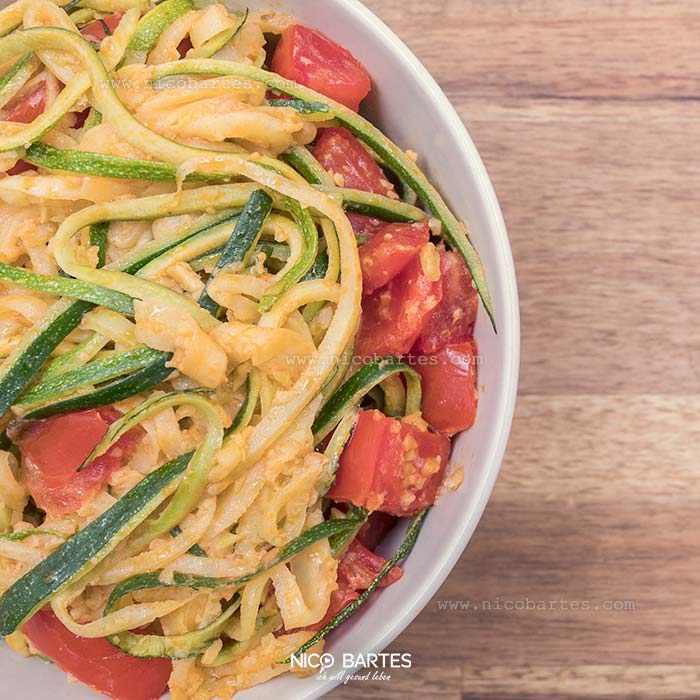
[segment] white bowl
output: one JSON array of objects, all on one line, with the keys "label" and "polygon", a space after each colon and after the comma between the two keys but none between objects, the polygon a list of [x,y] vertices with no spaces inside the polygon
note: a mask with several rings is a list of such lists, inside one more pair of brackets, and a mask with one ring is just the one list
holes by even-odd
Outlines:
[{"label": "white bowl", "polygon": [[[448,576],[473,534],[495,483],[508,439],[515,403],[519,363],[519,307],[513,262],[501,211],[482,161],[461,120],[434,79],[393,32],[357,0],[251,0],[231,3],[238,6],[271,7],[293,13],[302,22],[320,29],[353,52],[370,69],[375,87],[366,107],[373,120],[399,145],[419,152],[419,162],[457,214],[468,223],[470,235],[484,262],[495,307],[498,335],[493,332],[483,310],[475,331],[483,361],[478,382],[482,390],[476,426],[456,440],[452,459],[465,466],[466,480],[458,491],[445,493],[428,517],[414,550],[404,565],[405,575],[399,583],[376,594],[364,608],[330,637],[326,650],[342,660],[342,653],[365,654],[382,650],[411,623]],[[63,671],[35,660],[25,661],[1,644],[0,673],[5,689],[3,697],[30,697],[41,700],[94,700],[96,694],[81,685],[68,685]],[[290,700],[312,700],[323,696],[339,683],[287,675],[241,694],[245,700],[266,700],[273,696]],[[387,552],[395,550],[403,536],[398,530],[383,544]]]}]

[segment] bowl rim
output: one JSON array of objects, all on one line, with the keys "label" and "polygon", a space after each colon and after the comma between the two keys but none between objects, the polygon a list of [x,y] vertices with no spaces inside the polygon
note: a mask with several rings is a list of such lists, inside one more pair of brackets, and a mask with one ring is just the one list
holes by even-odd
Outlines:
[{"label": "bowl rim", "polygon": [[[497,388],[496,409],[498,424],[493,425],[478,461],[484,465],[482,477],[473,487],[470,507],[453,531],[446,536],[450,544],[431,562],[432,576],[421,578],[406,591],[400,613],[376,627],[372,639],[361,649],[347,649],[365,655],[381,651],[394,641],[414,620],[430,601],[451,572],[466,548],[481,518],[498,476],[510,433],[515,407],[519,374],[520,352],[520,313],[515,268],[504,220],[494,189],[482,160],[462,120],[438,83],[406,44],[373,12],[358,0],[333,0],[336,4],[354,16],[386,44],[411,70],[416,80],[440,110],[445,126],[456,149],[455,157],[467,165],[473,177],[477,194],[486,214],[501,284],[499,292],[504,311],[499,322],[499,332],[504,338],[503,355],[505,361],[501,373],[501,385]],[[314,700],[321,698],[343,682],[335,679],[321,681],[312,679],[299,682],[299,692],[294,694],[295,700]],[[241,691],[241,699],[247,697],[247,691]]]},{"label": "bowl rim", "polygon": [[[451,572],[465,550],[483,514],[501,468],[512,425],[517,395],[520,361],[520,312],[515,267],[504,218],[493,186],[481,157],[463,121],[439,84],[413,52],[382,19],[358,0],[335,0],[364,24],[373,28],[410,69],[443,114],[451,137],[459,149],[458,157],[469,166],[475,178],[478,195],[487,213],[503,289],[503,307],[506,311],[499,323],[499,332],[504,338],[503,356],[507,360],[502,372],[503,385],[499,388],[498,425],[494,425],[487,446],[479,461],[488,466],[473,492],[473,503],[457,531],[451,536],[452,544],[434,564],[432,576],[424,578],[407,592],[402,613],[381,627],[381,633],[361,652],[365,655],[381,651],[394,641],[415,619],[430,601]],[[301,693],[295,700],[315,700],[324,696],[340,684],[340,680],[331,679],[317,682],[306,692]]]}]

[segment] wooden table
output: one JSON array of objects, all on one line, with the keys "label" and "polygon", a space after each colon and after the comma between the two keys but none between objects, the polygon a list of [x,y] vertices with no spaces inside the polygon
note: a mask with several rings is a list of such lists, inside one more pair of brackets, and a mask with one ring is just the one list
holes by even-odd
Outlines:
[{"label": "wooden table", "polygon": [[[414,669],[396,672],[391,682],[358,682],[330,693],[331,700],[384,699],[495,700],[575,698],[699,698],[700,694],[700,296],[697,285],[700,254],[700,3],[696,0],[366,0],[426,64],[461,113],[486,163],[503,208],[516,260],[522,304],[523,355],[520,397],[508,454],[496,490],[470,547],[440,592],[391,650],[413,653]],[[440,610],[441,601],[471,601],[469,610]]]}]

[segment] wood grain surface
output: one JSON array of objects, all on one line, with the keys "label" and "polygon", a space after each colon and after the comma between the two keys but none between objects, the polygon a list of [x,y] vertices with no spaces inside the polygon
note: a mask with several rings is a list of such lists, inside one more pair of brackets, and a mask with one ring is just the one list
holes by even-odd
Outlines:
[{"label": "wood grain surface", "polygon": [[700,698],[700,322],[700,293],[696,284],[700,262],[700,2],[689,0],[365,0],[420,57],[456,105],[484,159],[501,202],[514,251],[522,303],[523,356],[520,395],[512,437],[500,480],[470,547],[440,592],[390,650],[413,654],[413,669],[394,672],[391,682],[353,682],[329,694],[330,700],[383,699],[499,700]]}]

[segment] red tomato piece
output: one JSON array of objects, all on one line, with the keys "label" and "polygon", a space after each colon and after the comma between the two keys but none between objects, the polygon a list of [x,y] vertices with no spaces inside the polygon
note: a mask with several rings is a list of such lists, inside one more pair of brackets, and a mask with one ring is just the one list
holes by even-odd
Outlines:
[{"label": "red tomato piece", "polygon": [[378,511],[373,512],[375,513],[370,514],[367,520],[360,529],[357,535],[357,540],[371,551],[374,551],[396,524],[398,518]]},{"label": "red tomato piece", "polygon": [[177,50],[180,57],[184,58],[186,55],[193,47],[191,40],[189,35],[186,35],[181,41],[178,45]]},{"label": "red tomato piece", "polygon": [[[449,461],[450,441],[447,437],[427,432],[410,422],[390,418],[375,410],[362,411],[352,437],[341,457],[335,483],[327,495],[338,502],[349,502],[372,511],[378,510],[399,517],[413,515],[434,502]],[[371,453],[366,449],[372,445]]]},{"label": "red tomato piece", "polygon": [[343,451],[333,487],[329,490],[328,497],[339,502],[349,502],[362,508],[369,497],[372,487],[375,467],[383,458],[387,445],[394,444],[391,429],[399,421],[382,420],[383,414],[378,411],[361,411],[351,438]]},{"label": "red tomato piece", "polygon": [[90,41],[97,43],[101,42],[107,35],[112,35],[120,23],[124,13],[122,12],[117,12],[100,19],[94,21],[82,28],[80,32],[84,37]]},{"label": "red tomato piece", "polygon": [[271,62],[271,69],[283,77],[310,88],[358,112],[360,103],[371,91],[371,80],[368,71],[350,52],[330,39],[319,31],[297,24],[290,27],[283,32]]},{"label": "red tomato piece", "polygon": [[[352,542],[339,561],[338,570],[338,584],[340,589],[366,590],[377,576],[387,560],[371,551],[356,539]],[[380,583],[379,587],[384,588],[398,581],[404,575],[400,567],[394,567]]]},{"label": "red tomato piece", "polygon": [[51,515],[64,515],[75,511],[93,499],[103,485],[133,452],[140,437],[139,431],[135,429],[122,436],[106,453],[93,461],[82,471],[76,471],[104,436],[108,428],[120,415],[114,408],[106,407],[100,409],[71,413],[21,424],[10,431],[10,437],[19,448],[22,458],[22,478],[38,506]]},{"label": "red tomato piece", "polygon": [[36,171],[36,167],[33,165],[25,161],[20,159],[13,167],[6,171],[8,175],[16,175],[21,174],[25,172],[32,171]]},{"label": "red tomato piece", "polygon": [[343,187],[351,189],[355,189],[386,196],[395,191],[394,187],[387,179],[383,171],[359,140],[347,129],[340,127],[324,128],[313,150],[314,156],[325,170],[332,174],[339,175],[343,178]]},{"label": "red tomato piece", "polygon": [[[321,135],[314,148],[313,154],[328,173],[342,175],[344,187],[389,196],[395,191],[394,187],[387,179],[383,171],[357,138],[347,129],[340,127],[322,129]],[[386,224],[377,219],[359,214],[351,213],[347,215],[355,234],[373,235]]]},{"label": "red tomato piece", "polygon": [[91,108],[87,108],[87,109],[74,113],[74,119],[73,128],[78,129],[82,128],[87,120],[90,114]]},{"label": "red tomato piece", "polygon": [[443,291],[442,300],[420,335],[415,348],[415,352],[434,353],[451,344],[460,343],[472,338],[479,305],[479,296],[472,283],[472,277],[463,259],[457,252],[443,250],[440,254],[440,262]]},{"label": "red tomato piece", "polygon": [[477,374],[477,347],[475,342],[469,340],[458,344],[451,344],[436,353],[420,356],[413,367],[421,374],[423,390],[422,412],[424,417],[437,431],[449,435],[471,428],[476,419],[478,403]]},{"label": "red tomato piece", "polygon": [[357,354],[363,358],[374,358],[384,356],[401,356],[409,352],[442,298],[442,284],[440,279],[431,279],[424,271],[420,254],[413,257],[402,271],[385,286],[364,297],[362,302],[363,314],[357,342]]},{"label": "red tomato piece", "polygon": [[347,217],[355,234],[370,237],[376,234],[387,223],[378,219],[354,213],[346,213]]},{"label": "red tomato piece", "polygon": [[364,294],[370,294],[387,284],[390,280],[397,276],[420,251],[423,246],[429,242],[430,232],[427,220],[413,224],[397,223],[385,225],[366,243],[360,247],[359,252],[363,278],[363,290]]},{"label": "red tomato piece", "polygon": [[36,649],[54,662],[63,670],[101,694],[107,695],[115,700],[158,700],[166,690],[172,668],[171,660],[156,658],[152,659],[138,658],[121,651],[102,638],[90,639],[76,636],[63,625],[50,609],[46,608],[38,612],[22,627],[22,631]]},{"label": "red tomato piece", "polygon": [[5,121],[23,123],[31,123],[44,112],[47,95],[47,84],[43,81],[38,83],[29,91],[21,94],[10,101],[5,111]]}]

